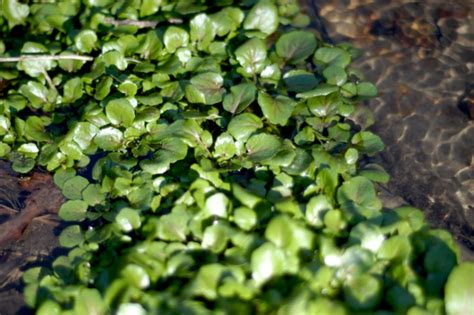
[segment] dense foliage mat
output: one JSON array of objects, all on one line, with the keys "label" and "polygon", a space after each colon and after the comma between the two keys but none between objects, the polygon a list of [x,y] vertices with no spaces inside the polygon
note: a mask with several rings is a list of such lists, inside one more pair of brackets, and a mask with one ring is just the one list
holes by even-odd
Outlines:
[{"label": "dense foliage mat", "polygon": [[381,139],[367,129],[373,121],[370,111],[359,102],[376,95],[376,88],[349,64],[359,52],[346,45],[328,46],[308,27],[309,19],[294,0],[175,0],[88,0],[48,1],[26,4],[13,0],[2,0],[0,10],[0,79],[0,157],[11,160],[16,171],[28,174],[36,165],[55,173],[54,179],[67,199],[58,215],[71,223],[60,235],[61,246],[70,248],[68,255],[57,258],[50,268],[31,268],[24,275],[26,302],[41,314],[353,314],[360,313],[467,314],[473,287],[468,280],[474,269],[473,264],[458,265],[459,251],[448,232],[428,228],[420,210],[408,207],[384,211],[373,184],[388,182],[388,175],[369,158],[384,148]]}]

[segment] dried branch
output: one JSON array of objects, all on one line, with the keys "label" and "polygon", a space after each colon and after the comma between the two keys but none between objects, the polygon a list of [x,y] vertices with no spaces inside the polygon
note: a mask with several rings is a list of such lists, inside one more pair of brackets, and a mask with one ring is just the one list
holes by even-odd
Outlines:
[{"label": "dried branch", "polygon": [[[136,26],[140,28],[152,28],[156,27],[159,23],[158,21],[142,21],[126,19],[124,20],[118,20],[111,18],[105,18],[104,21],[105,23],[110,24],[117,27],[117,26],[126,25],[131,25]],[[176,18],[171,18],[166,21],[171,24],[181,24],[184,22],[180,19]]]},{"label": "dried branch", "polygon": [[21,55],[23,56],[13,57],[0,57],[0,63],[18,62],[25,61],[47,61],[70,60],[93,61],[94,57],[89,56],[75,55]]}]

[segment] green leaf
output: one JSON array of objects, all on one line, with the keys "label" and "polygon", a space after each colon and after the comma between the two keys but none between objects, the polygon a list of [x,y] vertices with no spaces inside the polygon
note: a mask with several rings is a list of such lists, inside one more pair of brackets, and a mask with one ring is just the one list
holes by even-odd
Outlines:
[{"label": "green leaf", "polygon": [[277,246],[284,249],[290,255],[298,254],[302,250],[311,250],[314,245],[314,236],[312,232],[302,225],[291,219],[285,215],[279,215],[270,221],[265,230],[265,238]]},{"label": "green leaf", "polygon": [[100,189],[100,185],[96,184],[91,184],[86,187],[86,188],[82,193],[83,199],[88,205],[93,206],[103,203],[104,200],[105,202],[106,197],[104,193],[102,193]]},{"label": "green leaf", "polygon": [[227,217],[229,213],[230,203],[229,199],[225,194],[221,193],[216,193],[207,198],[205,202],[205,206],[204,210],[205,210],[207,214],[218,217],[227,218]]},{"label": "green leaf", "polygon": [[146,32],[146,34],[142,34],[138,35],[137,39],[138,39],[140,43],[136,50],[136,53],[139,53],[143,59],[148,60],[154,60],[159,58],[162,51],[163,45],[158,35],[157,31],[153,30]]},{"label": "green leaf", "polygon": [[137,92],[138,88],[136,84],[129,80],[126,80],[123,82],[118,86],[118,90],[127,96],[135,96],[135,95]]},{"label": "green leaf", "polygon": [[99,82],[96,87],[95,93],[94,97],[98,100],[102,100],[106,98],[105,97],[109,95],[113,81],[114,80],[110,77],[103,77]]},{"label": "green leaf", "polygon": [[141,222],[140,213],[138,210],[126,207],[121,209],[115,218],[115,221],[118,225],[122,231],[127,232],[137,229],[141,226]]},{"label": "green leaf", "polygon": [[314,75],[314,74],[304,70],[291,70],[284,74],[283,79],[288,91],[293,92],[299,93],[307,91],[314,89],[318,85],[318,81]]},{"label": "green leaf", "polygon": [[160,148],[154,155],[152,159],[147,160],[143,160],[140,164],[141,168],[146,172],[152,174],[161,174],[167,171],[172,163],[174,163],[185,158],[187,153],[188,146],[181,140],[177,138],[167,138],[160,142]]},{"label": "green leaf", "polygon": [[60,245],[67,248],[71,248],[76,246],[80,244],[84,241],[84,237],[82,233],[79,225],[73,225],[65,228],[61,233],[59,237],[59,241]]},{"label": "green leaf", "polygon": [[190,22],[190,37],[192,42],[197,43],[197,48],[201,50],[205,50],[210,44],[214,39],[215,35],[215,29],[212,21],[207,14],[202,13],[195,16]]},{"label": "green leaf", "polygon": [[227,133],[222,133],[216,140],[214,144],[215,153],[214,154],[215,157],[219,157],[225,159],[229,159],[233,157],[238,151],[238,150],[231,135]]},{"label": "green leaf", "polygon": [[225,269],[222,265],[218,264],[208,264],[201,267],[192,283],[192,292],[196,295],[202,296],[209,300],[215,300],[218,296],[217,290],[223,274]]},{"label": "green leaf", "polygon": [[384,241],[382,245],[377,254],[379,259],[384,259],[399,262],[406,260],[411,260],[412,246],[408,237],[404,235],[398,235],[390,238]]},{"label": "green leaf", "polygon": [[318,96],[325,96],[335,92],[339,90],[339,87],[332,85],[319,85],[319,86],[312,90],[302,93],[298,93],[295,97],[306,99]]},{"label": "green leaf", "polygon": [[458,266],[456,266],[450,275],[446,284],[445,289],[446,311],[448,315],[469,314],[472,310],[472,299],[474,295],[474,283],[472,280],[472,276],[474,273],[474,263],[470,262],[465,262]]},{"label": "green leaf", "polygon": [[335,65],[331,65],[323,70],[323,75],[326,79],[327,83],[333,85],[341,86],[345,83],[346,83],[348,77],[345,71],[342,67]]},{"label": "green leaf", "polygon": [[76,199],[82,199],[82,191],[86,188],[89,183],[89,181],[85,178],[81,176],[75,176],[65,181],[62,188],[62,192],[65,197],[69,199],[75,200]]},{"label": "green leaf", "polygon": [[273,135],[262,133],[250,137],[246,144],[246,148],[248,156],[253,162],[259,162],[270,159],[279,151],[281,144],[281,140],[277,137]]},{"label": "green leaf", "polygon": [[29,172],[33,169],[35,165],[35,161],[33,158],[29,158],[17,153],[9,158],[13,161],[12,165],[12,169],[16,172],[24,174]]},{"label": "green leaf", "polygon": [[249,113],[244,113],[233,118],[230,122],[228,126],[228,131],[236,140],[240,140],[242,141],[246,140],[249,136],[257,130],[263,127],[263,124],[259,117],[253,114]]},{"label": "green leaf", "polygon": [[49,103],[50,101],[48,94],[48,90],[45,86],[38,82],[33,81],[29,81],[28,83],[21,86],[19,90],[31,103],[35,108],[39,108],[43,105]]},{"label": "green leaf", "polygon": [[378,152],[383,151],[384,145],[380,137],[376,135],[369,131],[362,131],[357,133],[353,136],[351,141],[358,151],[362,152],[369,155],[372,155]]},{"label": "green leaf", "polygon": [[128,100],[124,98],[114,99],[108,102],[105,109],[107,117],[111,123],[118,126],[122,125],[126,127],[130,127],[135,119],[135,112],[133,107]]},{"label": "green leaf", "polygon": [[316,48],[317,44],[314,34],[310,32],[306,31],[292,31],[281,36],[276,43],[276,53],[290,63],[300,63],[313,54]]},{"label": "green leaf", "polygon": [[70,200],[61,205],[61,206],[59,210],[59,215],[63,220],[68,221],[81,221],[85,219],[86,217],[86,213],[88,208],[88,204],[85,202],[81,200]]},{"label": "green leaf", "polygon": [[317,195],[319,196],[312,197],[309,201],[306,207],[306,211],[305,213],[307,221],[314,227],[323,227],[323,222],[324,214],[333,208],[330,202],[326,196],[322,195]]},{"label": "green leaf", "polygon": [[157,230],[157,237],[163,240],[168,241],[185,241],[188,233],[189,232],[188,225],[189,218],[182,213],[170,213],[161,217],[158,223]]},{"label": "green leaf", "polygon": [[258,103],[260,106],[264,115],[271,123],[280,125],[284,127],[287,123],[296,105],[294,101],[288,97],[280,95],[276,96],[275,98],[264,92],[259,92],[258,97]]},{"label": "green leaf", "polygon": [[223,87],[223,79],[221,75],[217,73],[209,72],[199,74],[191,78],[190,85],[186,85],[185,94],[189,102],[194,103],[200,103],[208,105],[212,105],[221,102],[224,91]]},{"label": "green leaf", "polygon": [[74,169],[70,168],[65,168],[67,169],[60,169],[56,171],[53,178],[54,182],[59,188],[63,189],[64,183],[68,180],[76,176],[76,172]]},{"label": "green leaf", "polygon": [[75,301],[74,306],[74,314],[81,315],[101,315],[107,313],[107,307],[101,296],[100,292],[96,289],[85,288],[81,288],[78,293],[78,297]]},{"label": "green leaf", "polygon": [[147,273],[145,269],[138,265],[132,264],[128,264],[121,272],[122,274],[129,284],[137,288],[142,289],[147,289],[150,284],[150,278]]},{"label": "green leaf", "polygon": [[257,90],[255,84],[249,83],[243,83],[241,84],[235,85],[231,87],[231,94],[227,94],[224,98],[223,103],[223,108],[233,114],[238,114],[245,110],[255,99],[256,92]]},{"label": "green leaf", "polygon": [[169,53],[174,53],[178,48],[187,46],[189,42],[189,34],[183,29],[179,27],[173,26],[169,26],[165,32],[164,37],[164,43],[166,48]]},{"label": "green leaf", "polygon": [[372,97],[376,96],[378,92],[377,89],[372,83],[368,82],[362,82],[358,84],[357,85],[357,95],[365,97]]},{"label": "green leaf", "polygon": [[382,297],[383,292],[382,290],[383,286],[381,281],[373,276],[366,274],[362,274],[351,278],[344,286],[344,297],[346,301],[352,309],[362,311],[366,311],[375,308],[379,303]]},{"label": "green leaf", "polygon": [[113,151],[118,149],[122,146],[123,136],[122,132],[116,128],[110,127],[106,127],[108,128],[101,129],[94,138],[94,142],[98,147],[103,149],[107,151]]},{"label": "green leaf", "polygon": [[74,102],[82,97],[83,93],[83,83],[80,78],[75,78],[68,80],[64,85],[64,93],[63,102],[66,103],[70,103]]},{"label": "green leaf", "polygon": [[140,16],[143,17],[149,16],[154,14],[159,11],[162,1],[163,0],[142,0],[140,7]]},{"label": "green leaf", "polygon": [[277,247],[270,242],[266,242],[254,251],[251,256],[251,263],[252,277],[256,282],[259,287],[272,278],[282,275],[286,272],[288,268],[286,256],[283,250]]},{"label": "green leaf", "polygon": [[207,249],[215,253],[221,253],[226,249],[228,240],[228,231],[226,227],[221,224],[213,224],[205,229],[202,238],[202,242],[201,244],[202,248]]},{"label": "green leaf", "polygon": [[10,29],[19,24],[25,24],[26,19],[29,14],[29,6],[25,4],[20,3],[16,0],[2,0],[2,12],[5,17],[8,21]]},{"label": "green leaf", "polygon": [[233,220],[236,225],[240,228],[245,231],[249,231],[253,229],[256,225],[258,221],[258,218],[256,213],[252,209],[245,207],[239,207],[234,210],[233,216]]},{"label": "green leaf", "polygon": [[98,39],[96,34],[93,30],[89,30],[85,29],[86,30],[82,30],[74,37],[75,46],[78,50],[79,51],[83,53],[90,53],[95,47]]},{"label": "green leaf", "polygon": [[244,14],[242,10],[236,7],[226,7],[218,12],[212,15],[211,16],[212,21],[216,30],[216,34],[219,36],[224,36],[231,32],[236,31],[240,26],[240,25],[244,19]]},{"label": "green leaf", "polygon": [[317,49],[314,57],[314,62],[322,62],[322,63],[336,66],[344,68],[351,62],[351,57],[349,53],[342,49],[337,47],[322,47]]},{"label": "green leaf", "polygon": [[123,71],[124,70],[128,67],[128,63],[124,56],[121,52],[114,50],[112,50],[105,53],[101,56],[107,66],[114,66],[119,70]]},{"label": "green leaf", "polygon": [[235,50],[235,56],[237,60],[243,69],[243,74],[248,77],[252,77],[259,73],[264,69],[266,65],[267,55],[267,48],[265,43],[263,40],[256,38],[252,38],[240,46]]},{"label": "green leaf", "polygon": [[382,203],[377,197],[372,183],[364,177],[357,176],[343,183],[337,191],[337,200],[343,210],[353,214],[365,217],[371,217],[377,214],[382,209]]},{"label": "green leaf", "polygon": [[[18,69],[22,70],[32,77],[37,77],[44,76],[44,73],[50,70],[56,66],[56,62],[51,60],[32,60],[28,61],[21,61],[17,64]],[[26,54],[49,54],[48,49],[43,45],[39,43],[33,42],[26,42],[21,49],[21,53]]]},{"label": "green leaf", "polygon": [[278,10],[276,6],[272,1],[268,0],[261,0],[253,6],[245,18],[243,26],[245,30],[257,30],[267,35],[269,35],[273,33],[277,30],[279,22]]}]

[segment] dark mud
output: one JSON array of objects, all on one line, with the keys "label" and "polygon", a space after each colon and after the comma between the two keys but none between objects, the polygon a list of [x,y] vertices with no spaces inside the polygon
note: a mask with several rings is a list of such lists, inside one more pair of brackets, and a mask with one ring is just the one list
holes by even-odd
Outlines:
[{"label": "dark mud", "polygon": [[31,313],[26,306],[22,294],[23,285],[21,281],[22,272],[30,267],[48,265],[63,251],[59,248],[58,237],[61,227],[57,213],[63,199],[62,194],[54,184],[51,175],[37,171],[33,172],[30,177],[22,178],[10,170],[8,163],[0,161],[0,315],[27,314]]}]

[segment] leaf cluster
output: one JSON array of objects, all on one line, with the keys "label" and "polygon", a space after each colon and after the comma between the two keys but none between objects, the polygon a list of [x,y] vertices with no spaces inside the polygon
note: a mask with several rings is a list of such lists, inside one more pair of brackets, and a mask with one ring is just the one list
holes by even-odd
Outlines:
[{"label": "leaf cluster", "polygon": [[[0,78],[8,82],[8,91],[0,91],[0,157],[12,160],[14,170],[26,174],[37,165],[54,173],[54,179],[67,199],[58,214],[71,224],[60,234],[60,243],[71,251],[55,260],[50,268],[31,268],[24,274],[26,301],[41,314],[345,314],[374,312],[445,313],[444,290],[449,274],[455,268],[446,288],[446,309],[453,314],[467,304],[456,296],[454,282],[472,269],[470,265],[457,266],[460,254],[448,232],[428,229],[420,210],[405,207],[383,212],[374,184],[388,182],[388,174],[369,158],[384,148],[380,138],[367,129],[374,120],[362,101],[377,94],[375,86],[349,65],[357,52],[347,45],[328,45],[318,38],[295,0],[262,0],[256,1],[152,0],[130,1],[93,0],[21,4],[15,0],[3,0],[0,12],[0,32],[10,35],[0,40],[0,55],[46,54],[65,56],[85,54],[94,58],[92,63],[80,60],[24,60],[0,67]],[[142,28],[143,21],[156,23],[156,28]]]}]

